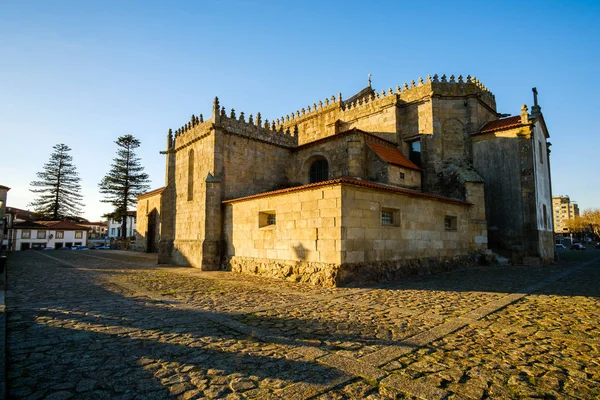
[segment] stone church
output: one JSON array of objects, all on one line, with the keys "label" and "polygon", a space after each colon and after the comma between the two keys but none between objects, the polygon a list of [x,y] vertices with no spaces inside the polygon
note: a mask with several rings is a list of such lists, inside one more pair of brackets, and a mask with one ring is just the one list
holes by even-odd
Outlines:
[{"label": "stone church", "polygon": [[378,92],[369,85],[352,97],[332,96],[275,120],[224,109],[215,98],[210,118],[192,116],[189,122],[166,137],[166,186],[139,196],[137,210],[137,246],[140,251],[157,252],[159,263],[189,265],[207,270],[224,269],[328,286],[398,278],[410,273],[422,273],[468,263],[489,249],[517,261],[529,256],[544,262],[554,257],[548,135],[535,90],[531,113],[524,105],[517,115],[508,117],[497,112],[494,95],[474,77],[434,76]]}]

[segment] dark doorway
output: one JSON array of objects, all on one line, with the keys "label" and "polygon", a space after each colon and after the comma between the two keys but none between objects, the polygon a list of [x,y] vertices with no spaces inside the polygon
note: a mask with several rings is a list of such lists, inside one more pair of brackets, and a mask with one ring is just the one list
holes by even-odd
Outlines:
[{"label": "dark doorway", "polygon": [[157,252],[156,245],[157,240],[156,239],[157,231],[156,227],[158,218],[156,208],[148,214],[148,227],[146,239],[147,240],[146,251],[148,253],[153,253]]},{"label": "dark doorway", "polygon": [[30,249],[30,243],[21,243],[20,249],[21,251]]}]

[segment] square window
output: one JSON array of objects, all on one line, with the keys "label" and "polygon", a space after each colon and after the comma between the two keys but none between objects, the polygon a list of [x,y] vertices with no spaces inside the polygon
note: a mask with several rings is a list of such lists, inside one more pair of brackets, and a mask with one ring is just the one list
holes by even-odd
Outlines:
[{"label": "square window", "polygon": [[59,239],[63,239],[64,237],[64,231],[57,231],[56,234],[56,238]]},{"label": "square window", "polygon": [[259,212],[259,228],[261,228],[269,226],[275,226],[276,224],[276,212],[273,210],[267,210],[269,211],[265,211]]},{"label": "square window", "polygon": [[37,231],[37,239],[45,239],[46,237],[46,231],[39,231],[41,230]]},{"label": "square window", "polygon": [[21,238],[25,239],[29,239],[31,236],[31,231],[29,230],[23,230],[21,233]]},{"label": "square window", "polygon": [[83,237],[83,231],[75,231],[75,239],[82,239]]},{"label": "square window", "polygon": [[457,229],[457,217],[453,216],[445,216],[444,221],[445,230],[448,231],[456,231]]},{"label": "square window", "polygon": [[399,214],[399,209],[385,208],[381,207],[381,225],[384,226],[399,226],[400,219]]}]

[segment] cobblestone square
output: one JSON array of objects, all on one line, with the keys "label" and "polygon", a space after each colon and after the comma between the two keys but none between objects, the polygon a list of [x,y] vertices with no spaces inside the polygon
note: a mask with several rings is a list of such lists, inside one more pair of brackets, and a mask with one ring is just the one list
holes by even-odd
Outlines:
[{"label": "cobblestone square", "polygon": [[600,251],[592,249],[586,252],[566,252],[559,263],[545,266],[482,266],[364,288],[324,288],[221,271],[210,272],[156,264],[156,255],[115,251],[12,252],[9,261],[6,300],[7,324],[7,397],[18,399],[194,399],[215,398],[238,399],[512,399],[521,398],[592,399],[600,397]]}]

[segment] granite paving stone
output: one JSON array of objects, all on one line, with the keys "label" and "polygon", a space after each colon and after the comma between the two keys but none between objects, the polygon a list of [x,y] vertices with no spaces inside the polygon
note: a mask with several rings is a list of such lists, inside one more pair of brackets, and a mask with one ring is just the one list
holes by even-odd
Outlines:
[{"label": "granite paving stone", "polygon": [[121,251],[53,252],[20,251],[10,254],[6,300],[7,322],[8,398],[23,399],[358,399],[376,399],[599,398],[600,390],[600,251],[591,251],[544,266],[495,265],[475,267],[360,288],[326,288],[223,271],[202,271],[188,267],[156,264],[156,255]]}]

